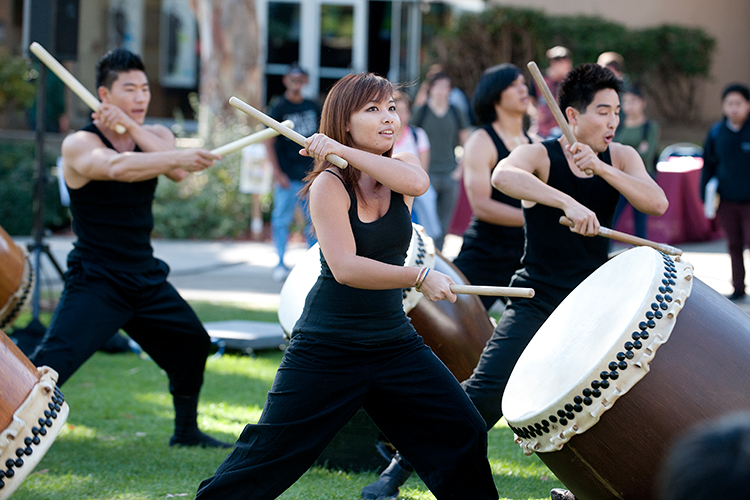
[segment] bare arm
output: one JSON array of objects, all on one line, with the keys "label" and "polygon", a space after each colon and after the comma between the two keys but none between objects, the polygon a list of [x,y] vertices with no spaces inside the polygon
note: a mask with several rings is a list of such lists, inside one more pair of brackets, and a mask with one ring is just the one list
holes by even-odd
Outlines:
[{"label": "bare arm", "polygon": [[[380,290],[411,287],[415,284],[420,267],[392,265],[356,255],[356,245],[348,216],[350,201],[349,196],[340,181],[327,174],[321,174],[311,184],[309,202],[311,217],[322,252],[337,282],[351,287],[375,290]],[[451,278],[432,269],[423,285],[422,291],[430,300],[447,299],[455,302],[456,297],[450,290]]]},{"label": "bare arm", "polygon": [[134,182],[151,179],[178,169],[189,171],[199,171],[211,166],[219,157],[202,148],[145,153],[128,152],[120,153],[105,146],[99,137],[89,132],[79,131],[65,138],[62,147],[63,167],[68,185],[73,188],[79,188],[91,180],[112,180],[124,182]]},{"label": "bare arm", "polygon": [[594,169],[594,173],[600,176],[622,194],[634,208],[644,213],[656,216],[662,215],[668,209],[668,201],[663,191],[647,172],[640,156],[634,148],[614,142],[610,147],[613,166],[603,163]]},{"label": "bare arm", "polygon": [[466,144],[463,165],[463,179],[468,199],[475,217],[480,220],[498,225],[514,227],[522,227],[524,223],[523,214],[521,209],[491,199],[492,194],[491,173],[497,162],[497,152],[488,133],[482,129],[478,129],[470,137]]},{"label": "bare arm", "polygon": [[[174,134],[167,128],[162,125],[140,125],[118,107],[104,101],[97,112],[91,114],[95,125],[101,130],[109,129],[113,132],[118,125],[125,127],[126,131],[143,152],[164,152],[176,150]],[[189,174],[186,170],[175,168],[164,173],[167,177],[176,182],[183,180]]]},{"label": "bare arm", "polygon": [[588,236],[594,236],[598,234],[600,225],[594,212],[582,205],[569,195],[548,185],[547,181],[549,174],[550,162],[544,146],[540,144],[519,146],[513,150],[509,156],[502,160],[492,174],[492,183],[497,189],[514,198],[536,203],[540,203],[552,207],[561,209],[574,223],[571,231]]},{"label": "bare arm", "polygon": [[351,166],[369,175],[382,184],[392,190],[410,197],[418,196],[424,193],[429,187],[429,178],[427,174],[422,168],[417,157],[409,153],[403,153],[391,158],[342,145],[322,134],[316,132],[305,141],[306,149],[299,152],[321,160],[330,154],[335,154],[347,160]]}]

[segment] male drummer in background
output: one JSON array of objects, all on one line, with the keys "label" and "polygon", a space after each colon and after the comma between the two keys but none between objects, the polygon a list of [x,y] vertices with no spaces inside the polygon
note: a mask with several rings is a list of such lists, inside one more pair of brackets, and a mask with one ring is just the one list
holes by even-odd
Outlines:
[{"label": "male drummer in background", "polygon": [[[163,125],[143,125],[150,101],[149,85],[142,58],[126,50],[118,49],[104,55],[97,64],[97,91],[103,105],[92,116],[94,122],[66,138],[62,145],[64,177],[70,193],[73,228],[78,238],[68,258],[64,289],[45,337],[29,359],[38,366],[47,365],[58,372],[60,386],[119,329],[124,329],[167,374],[175,408],[175,431],[169,445],[213,447],[231,446],[202,433],[197,427],[197,404],[210,343],[209,336],[191,308],[167,281],[168,265],[153,256],[150,237],[153,226],[152,205],[158,176],[164,175],[174,181],[181,181],[191,172],[203,171],[221,157],[201,148],[176,150],[174,135]],[[122,135],[115,131],[118,123],[127,130]]]},{"label": "male drummer in background", "polygon": [[[516,147],[493,171],[492,182],[495,188],[514,198],[524,200],[525,252],[521,262],[524,267],[516,272],[510,286],[534,288],[535,297],[510,300],[471,377],[461,384],[491,429],[502,416],[501,401],[506,384],[514,366],[529,341],[556,307],[578,284],[607,260],[609,240],[591,237],[598,234],[600,221],[610,226],[621,193],[638,211],[659,216],[666,211],[668,203],[664,193],[648,174],[637,151],[631,147],[612,142],[619,120],[619,96],[621,82],[610,70],[594,64],[586,64],[571,70],[560,84],[558,97],[577,142],[570,147],[564,137]],[[392,497],[412,472],[401,462],[395,459],[363,495],[366,499],[381,500]],[[575,223],[570,230],[558,222],[563,214]],[[575,498],[571,495],[561,497],[553,489],[553,498]],[[592,307],[596,307],[596,297],[591,297]]]},{"label": "male drummer in background", "polygon": [[[637,151],[631,147],[612,142],[619,122],[619,103],[620,82],[611,71],[595,64],[584,64],[572,70],[561,84],[558,93],[559,102],[576,139],[572,146],[563,138],[518,147],[493,171],[492,182],[497,189],[512,197],[524,200],[525,236],[525,253],[522,260],[523,267],[512,277],[511,286],[532,288],[536,291],[534,299],[511,299],[473,374],[462,384],[490,428],[502,417],[501,400],[509,377],[516,362],[532,337],[560,302],[591,273],[607,261],[609,241],[597,236],[601,223],[610,227],[620,193],[639,211],[656,216],[665,213],[668,203],[665,194],[648,174]],[[569,229],[558,222],[564,214],[575,225]],[[591,308],[597,307],[597,297],[591,297]]]}]

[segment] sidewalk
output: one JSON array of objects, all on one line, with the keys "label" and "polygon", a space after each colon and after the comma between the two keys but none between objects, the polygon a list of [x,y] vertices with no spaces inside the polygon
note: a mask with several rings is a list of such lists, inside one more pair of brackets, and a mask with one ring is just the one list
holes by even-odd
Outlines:
[{"label": "sidewalk", "polygon": [[[277,308],[282,284],[273,280],[271,274],[278,261],[275,251],[270,242],[198,241],[179,240],[153,240],[154,254],[168,263],[171,269],[170,281],[187,300],[240,303],[251,302],[265,308]],[[694,266],[695,276],[724,296],[732,292],[730,262],[724,239],[716,241],[675,245],[684,251],[683,257]],[[64,268],[67,254],[72,248],[73,236],[55,236],[44,239],[58,263]],[[42,255],[42,285],[59,291],[62,284],[46,255]],[[303,243],[290,243],[285,260],[290,267],[298,262],[307,249]],[[461,238],[449,236],[446,240],[445,255],[452,259],[460,248]],[[750,299],[736,304],[744,311],[750,315]],[[24,245],[29,242],[30,238],[20,238],[15,241]],[[616,245],[615,251],[627,249],[625,245]],[[746,252],[746,267],[750,271],[750,260]]]}]

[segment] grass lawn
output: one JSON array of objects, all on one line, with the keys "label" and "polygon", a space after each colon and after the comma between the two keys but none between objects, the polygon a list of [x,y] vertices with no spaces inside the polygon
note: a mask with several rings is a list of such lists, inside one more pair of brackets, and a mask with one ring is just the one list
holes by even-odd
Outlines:
[{"label": "grass lawn", "polygon": [[[193,498],[199,482],[211,475],[227,454],[227,450],[169,448],[168,442],[173,430],[173,410],[166,377],[152,361],[132,354],[111,355],[97,352],[62,388],[71,409],[66,426],[42,461],[13,496],[13,500],[111,500]],[[253,357],[230,355],[209,359],[199,408],[200,428],[220,439],[234,442],[246,423],[257,421],[282,355],[280,351],[262,351]],[[526,457],[514,443],[509,429],[502,420],[489,434],[489,456],[500,497],[517,500],[549,499],[549,489],[563,486],[536,456]],[[375,480],[377,474],[342,472],[315,466],[279,498],[289,500],[358,499],[362,487]],[[246,309],[243,305],[192,303],[202,321],[237,319],[276,321],[275,311]],[[434,498],[417,476],[413,476],[401,490],[400,499],[430,499]],[[29,319],[21,317],[16,325],[24,325]],[[42,321],[48,324],[48,317],[42,316]]]}]

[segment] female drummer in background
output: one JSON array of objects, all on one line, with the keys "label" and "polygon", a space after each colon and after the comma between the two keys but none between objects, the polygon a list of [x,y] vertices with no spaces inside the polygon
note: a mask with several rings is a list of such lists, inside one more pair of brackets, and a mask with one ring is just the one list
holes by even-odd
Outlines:
[{"label": "female drummer in background", "polygon": [[[473,285],[507,286],[515,271],[521,267],[520,261],[524,249],[523,216],[521,202],[502,193],[491,185],[491,175],[496,165],[518,146],[542,141],[534,135],[534,141],[523,128],[523,120],[529,105],[528,86],[520,70],[512,64],[502,64],[486,69],[474,91],[472,107],[480,127],[472,133],[465,146],[464,161],[464,184],[473,214],[471,222],[464,235],[461,250],[453,262]],[[482,303],[488,311],[497,298],[488,296],[481,296]]]},{"label": "female drummer in background", "polygon": [[[391,155],[394,137],[400,125],[392,95],[392,85],[381,77],[365,73],[344,77],[331,90],[323,106],[320,132],[307,139],[306,149],[299,152],[314,157],[317,163],[302,192],[309,197],[312,222],[321,247],[321,275],[308,295],[303,312],[295,327],[258,423],[245,428],[233,450],[213,476],[200,484],[197,499],[275,499],[309,468],[339,430],[361,406],[408,459],[437,498],[498,499],[487,458],[486,425],[454,377],[417,335],[403,311],[401,289],[418,285],[428,300],[457,300],[450,288],[451,279],[441,273],[403,266],[412,231],[409,211],[413,198],[427,190],[428,178],[414,154]],[[324,159],[333,153],[349,161],[349,168],[340,171]]]}]

